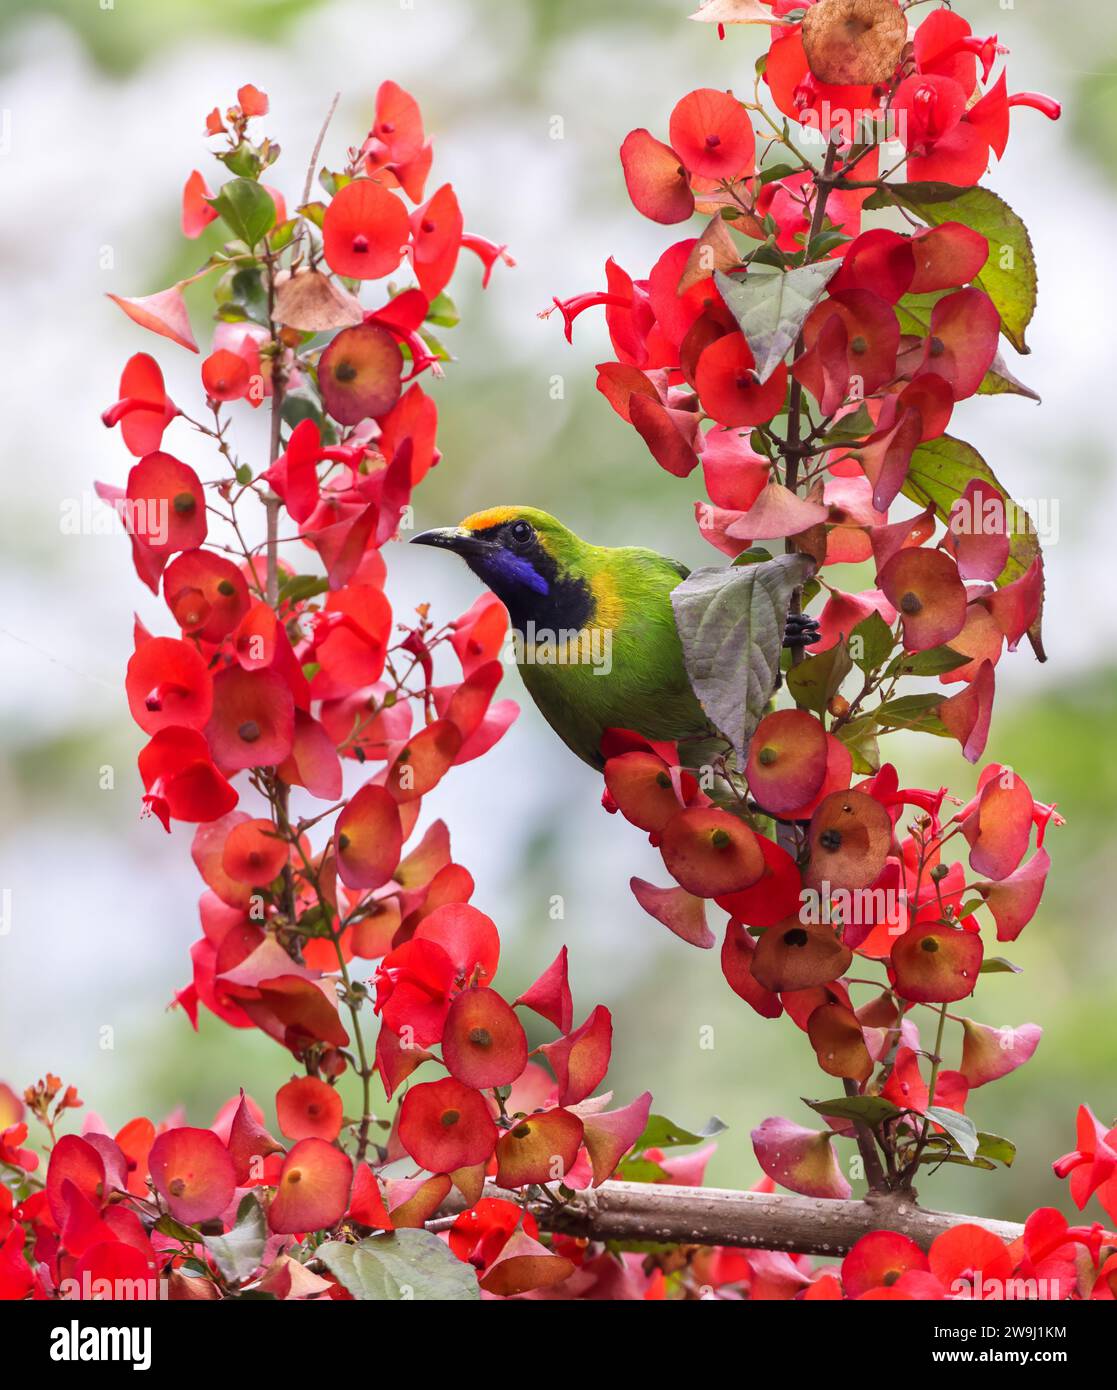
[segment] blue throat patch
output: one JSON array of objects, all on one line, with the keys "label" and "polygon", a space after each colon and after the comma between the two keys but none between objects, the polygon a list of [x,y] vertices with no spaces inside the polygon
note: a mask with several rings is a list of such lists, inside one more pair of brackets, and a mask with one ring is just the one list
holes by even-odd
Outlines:
[{"label": "blue throat patch", "polygon": [[529,588],[535,592],[545,596],[550,593],[550,586],[546,578],[537,571],[529,560],[504,549],[498,549],[485,557],[484,566],[487,572],[496,580]]}]

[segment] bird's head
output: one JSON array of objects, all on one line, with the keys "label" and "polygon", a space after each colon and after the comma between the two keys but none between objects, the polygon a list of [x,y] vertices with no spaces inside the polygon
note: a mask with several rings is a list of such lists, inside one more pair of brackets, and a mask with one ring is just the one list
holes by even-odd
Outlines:
[{"label": "bird's head", "polygon": [[461,556],[472,570],[507,606],[514,626],[522,629],[530,619],[538,627],[581,628],[591,620],[594,608],[592,555],[594,550],[549,514],[530,506],[500,506],[469,515],[459,526],[428,530],[412,538],[413,543],[448,549]]}]

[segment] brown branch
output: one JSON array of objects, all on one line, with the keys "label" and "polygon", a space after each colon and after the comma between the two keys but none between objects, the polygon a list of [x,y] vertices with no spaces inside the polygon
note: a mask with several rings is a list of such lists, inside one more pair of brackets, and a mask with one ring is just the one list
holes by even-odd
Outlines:
[{"label": "brown branch", "polygon": [[[1021,1224],[922,1209],[906,1194],[873,1194],[866,1200],[828,1200],[721,1189],[609,1181],[559,1207],[543,1200],[529,1205],[542,1230],[598,1240],[743,1247],[821,1256],[846,1254],[863,1235],[881,1228],[907,1235],[925,1250],[937,1236],[960,1224],[975,1223],[1008,1242],[1023,1234]],[[519,1203],[522,1195],[487,1184],[483,1195]],[[444,1214],[465,1209],[465,1202],[455,1193],[442,1209]]]}]

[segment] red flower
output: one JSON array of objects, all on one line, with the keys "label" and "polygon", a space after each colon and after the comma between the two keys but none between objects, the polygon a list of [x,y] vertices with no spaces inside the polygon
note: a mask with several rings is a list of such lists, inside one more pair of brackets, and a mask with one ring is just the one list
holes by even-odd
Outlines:
[{"label": "red flower", "polygon": [[452,276],[458,258],[464,226],[458,200],[450,185],[446,184],[438,190],[428,202],[411,215],[412,259],[419,285],[428,300],[432,300],[441,292]]},{"label": "red flower", "polygon": [[228,813],[237,803],[237,793],[213,764],[206,739],[196,730],[180,727],[168,727],[159,730],[140,753],[138,760],[139,770],[145,789],[144,803],[169,832],[171,819],[193,822],[213,821]]},{"label": "red flower", "polygon": [[445,1173],[487,1162],[496,1147],[498,1131],[484,1099],[479,1092],[452,1078],[412,1086],[401,1104],[398,1126],[399,1139],[405,1149],[420,1166],[434,1173]]},{"label": "red flower", "polygon": [[307,1137],[298,1141],[284,1159],[275,1195],[268,1210],[268,1225],[273,1233],[286,1234],[330,1228],[341,1220],[348,1205],[353,1175],[352,1160],[332,1144],[319,1137]]},{"label": "red flower", "polygon": [[220,1216],[230,1204],[235,1191],[235,1176],[232,1160],[226,1147],[211,1130],[184,1127],[166,1131],[155,1139],[149,1155],[149,1169],[154,1186],[177,1219],[188,1224]]},{"label": "red flower", "polygon": [[189,176],[184,187],[181,222],[183,234],[189,238],[194,239],[201,235],[207,225],[219,217],[219,213],[208,202],[214,196],[208,187],[202,174],[195,170]]},{"label": "red flower", "polygon": [[401,201],[378,183],[361,177],[341,188],[327,207],[322,228],[324,254],[329,265],[337,274],[361,280],[377,279],[394,271],[399,265],[409,234],[408,215]]},{"label": "red flower", "polygon": [[164,430],[180,411],[166,394],[162,373],[155,358],[140,352],[129,358],[121,375],[118,401],[101,415],[103,423],[110,428],[120,422],[122,439],[130,453],[139,458],[159,450]]},{"label": "red flower", "polygon": [[754,168],[755,138],[748,114],[742,105],[729,93],[703,88],[690,93],[678,102],[671,114],[669,132],[672,147],[691,174],[705,178],[734,180],[752,173]]},{"label": "red flower", "polygon": [[758,381],[754,372],[755,361],[744,335],[738,332],[725,335],[708,346],[699,357],[695,377],[695,384],[703,407],[719,424],[729,427],[747,426],[765,423],[773,418],[783,404],[787,381],[787,367],[781,363],[763,385]]},{"label": "red flower", "polygon": [[343,1114],[342,1100],[338,1091],[315,1077],[309,1076],[288,1081],[276,1094],[276,1108],[279,1127],[283,1134],[294,1141],[314,1137],[329,1142],[336,1139],[341,1129]]},{"label": "red flower", "polygon": [[140,644],[129,660],[126,677],[126,689],[130,712],[141,729],[150,734],[172,726],[200,729],[207,723],[213,707],[213,686],[207,664],[191,644],[174,638],[152,638]]},{"label": "red flower", "polygon": [[631,201],[638,211],[653,221],[668,225],[686,220],[694,212],[694,196],[690,189],[687,171],[675,151],[653,137],[645,128],[631,131],[622,144],[620,154],[626,187]]}]

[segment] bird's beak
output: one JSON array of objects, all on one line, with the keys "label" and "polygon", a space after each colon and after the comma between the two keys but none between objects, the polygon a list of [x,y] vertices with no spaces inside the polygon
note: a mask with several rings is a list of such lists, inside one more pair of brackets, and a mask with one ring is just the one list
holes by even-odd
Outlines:
[{"label": "bird's beak", "polygon": [[468,530],[461,527],[448,527],[428,530],[411,538],[411,543],[427,545],[451,550],[464,557],[486,553],[493,548],[493,543],[478,537]]}]

